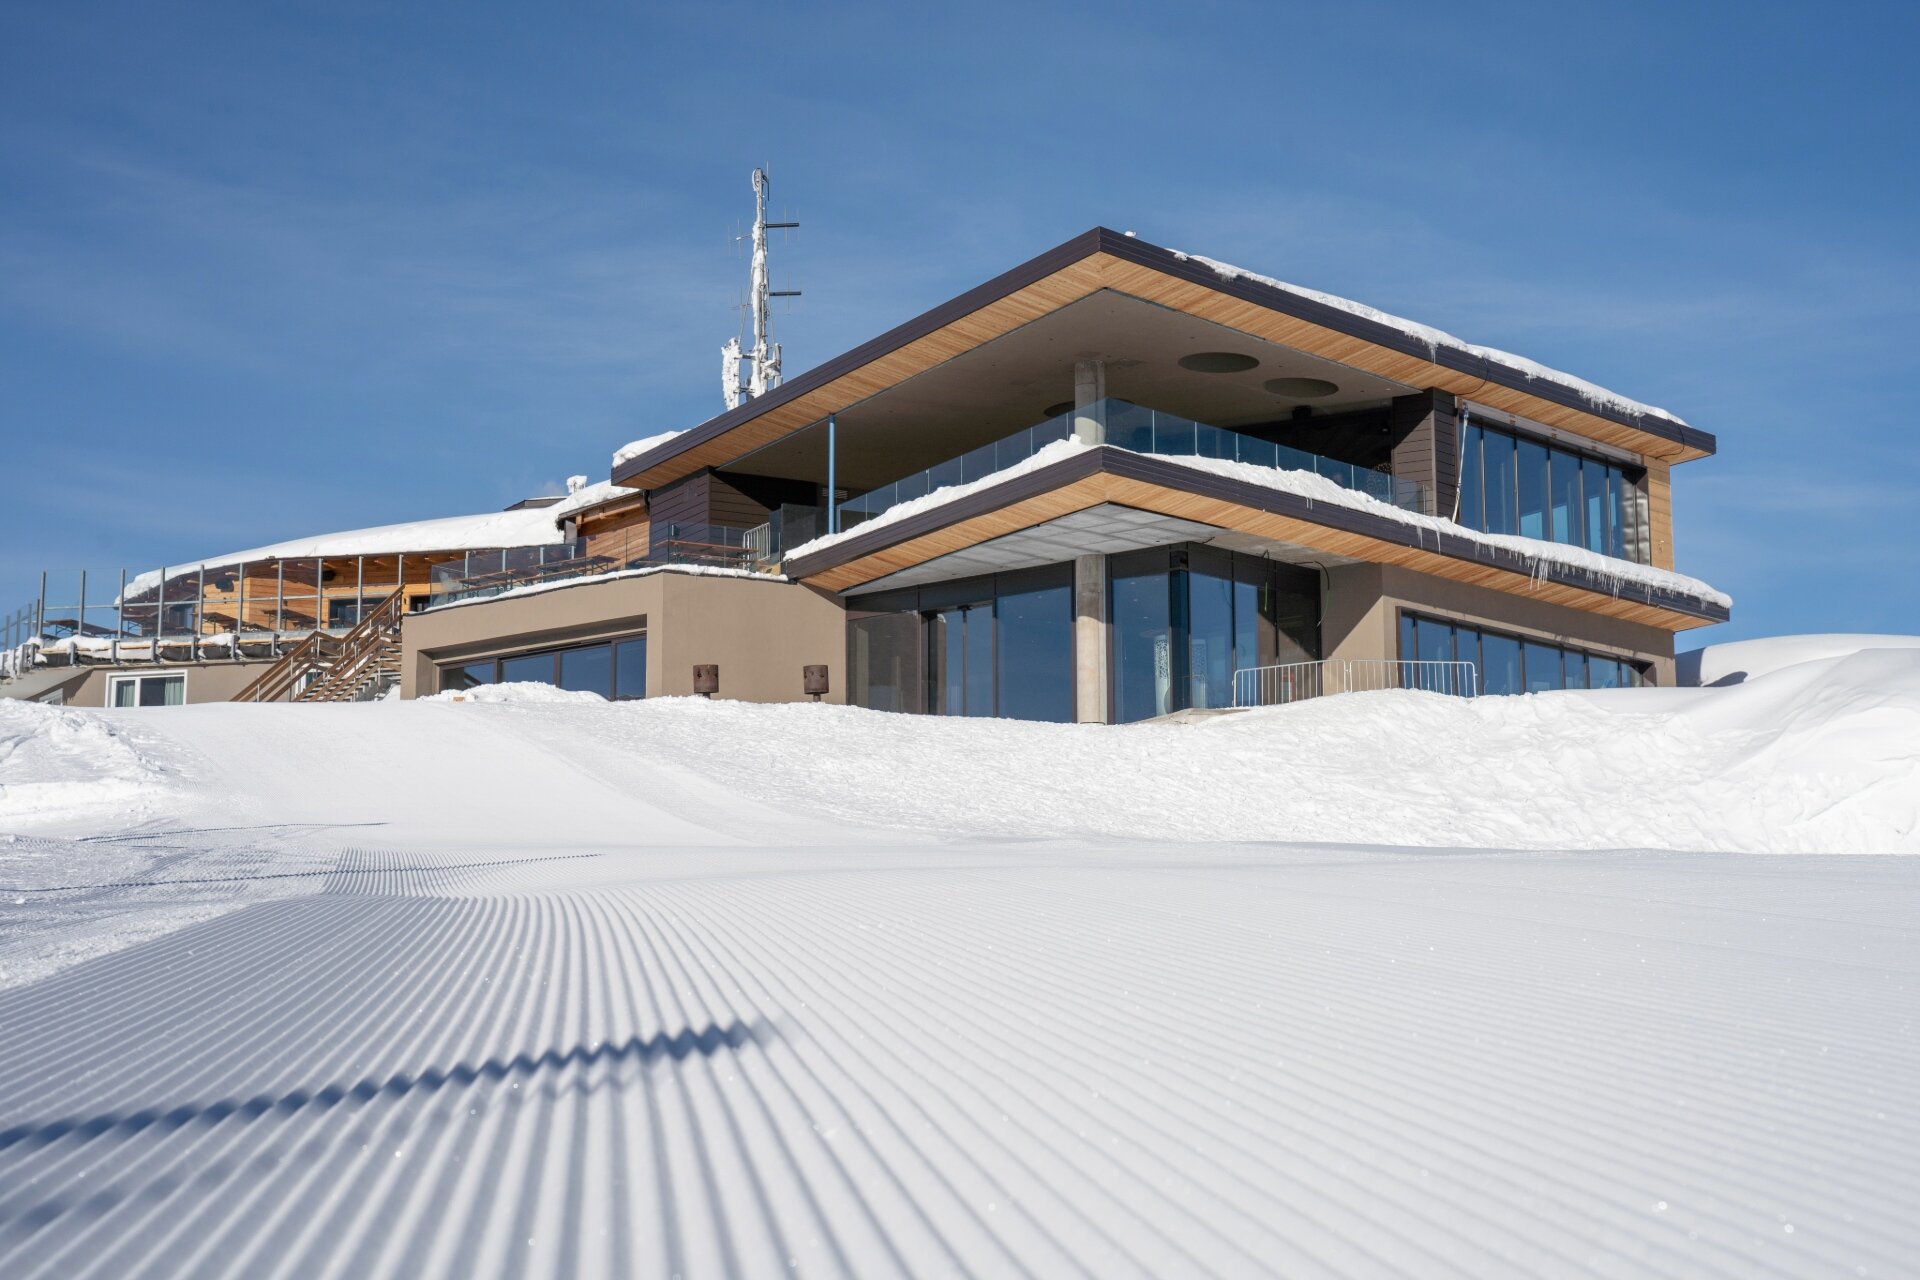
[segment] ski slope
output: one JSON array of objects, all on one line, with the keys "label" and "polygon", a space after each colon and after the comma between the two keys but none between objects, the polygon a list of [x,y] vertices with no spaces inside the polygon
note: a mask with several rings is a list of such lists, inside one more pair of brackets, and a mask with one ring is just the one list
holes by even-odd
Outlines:
[{"label": "ski slope", "polygon": [[1413,694],[1360,695],[1194,724],[1114,729],[956,722],[682,700],[616,705],[511,687],[482,702],[94,713],[0,703],[0,1181],[0,1275],[41,1276],[905,1275],[1902,1276],[1920,1261],[1919,862],[1912,853],[1920,656],[1872,648],[1779,667],[1732,687],[1456,701]]}]

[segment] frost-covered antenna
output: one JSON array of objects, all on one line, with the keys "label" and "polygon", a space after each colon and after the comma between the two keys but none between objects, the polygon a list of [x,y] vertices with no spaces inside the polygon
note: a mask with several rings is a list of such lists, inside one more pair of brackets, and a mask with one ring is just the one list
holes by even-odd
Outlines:
[{"label": "frost-covered antenna", "polygon": [[[798,221],[768,222],[767,201],[770,184],[765,168],[757,168],[751,174],[757,209],[751,237],[750,298],[752,348],[744,351],[738,337],[730,338],[722,348],[724,398],[728,409],[736,408],[748,398],[758,397],[781,383],[780,348],[770,337],[770,299],[800,296],[800,291],[774,291],[769,288],[767,230],[798,227]],[[742,384],[742,364],[746,364],[746,380]]]}]

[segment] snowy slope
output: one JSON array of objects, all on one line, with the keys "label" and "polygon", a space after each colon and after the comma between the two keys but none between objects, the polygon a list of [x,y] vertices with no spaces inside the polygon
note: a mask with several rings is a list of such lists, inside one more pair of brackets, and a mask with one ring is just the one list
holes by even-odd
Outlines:
[{"label": "snowy slope", "polygon": [[[1875,650],[1790,666],[1734,687],[1455,701],[1414,694],[1357,695],[1184,726],[1021,726],[677,699],[626,705],[517,685],[469,701],[95,713],[0,703],[0,832],[0,900],[0,1276],[288,1276],[1897,1276],[1920,1257],[1920,1047],[1911,1030],[1920,936],[1920,858],[1830,856],[1836,850],[1912,851],[1920,651]],[[1768,857],[1600,849],[1608,843],[1829,851]]]},{"label": "snowy slope", "polygon": [[[141,715],[0,704],[0,726],[25,764],[0,764],[0,831],[112,830],[129,796],[149,819],[162,791],[179,822],[219,826],[218,814],[245,811],[255,820],[384,822],[412,844],[501,846],[553,837],[581,843],[758,839],[810,813],[832,840],[860,831],[914,831],[926,837],[1284,840],[1417,846],[1920,854],[1920,649],[1870,651],[1789,668],[1730,688],[1571,692],[1467,701],[1404,691],[1349,695],[1187,725],[1075,726],[912,717],[810,704],[767,706],[677,698],[614,705],[531,688],[492,693],[508,701],[331,707],[191,707]],[[72,776],[102,787],[91,810],[79,783],[39,780],[70,741],[86,768]],[[174,758],[205,760],[197,780],[175,777]],[[744,816],[755,806],[775,815],[763,829]]]}]

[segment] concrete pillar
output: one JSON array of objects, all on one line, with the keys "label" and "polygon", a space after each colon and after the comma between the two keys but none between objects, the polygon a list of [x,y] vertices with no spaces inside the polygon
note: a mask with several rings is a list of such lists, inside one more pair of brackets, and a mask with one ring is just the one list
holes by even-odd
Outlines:
[{"label": "concrete pillar", "polygon": [[1076,360],[1074,368],[1074,401],[1073,436],[1078,442],[1089,445],[1106,444],[1106,373],[1103,360],[1087,358]]},{"label": "concrete pillar", "polygon": [[1103,554],[1077,556],[1074,562],[1075,594],[1075,637],[1074,654],[1076,677],[1075,707],[1077,722],[1103,724],[1109,722],[1108,624],[1107,560]]}]

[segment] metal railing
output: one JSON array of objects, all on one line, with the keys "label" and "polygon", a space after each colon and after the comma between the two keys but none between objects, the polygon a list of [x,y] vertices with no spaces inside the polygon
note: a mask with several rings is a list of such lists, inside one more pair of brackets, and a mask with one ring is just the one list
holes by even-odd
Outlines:
[{"label": "metal railing", "polygon": [[1410,689],[1471,698],[1479,695],[1477,666],[1469,661],[1408,661],[1381,659],[1328,659],[1239,669],[1234,672],[1234,707],[1277,706],[1333,694],[1398,689]]}]

